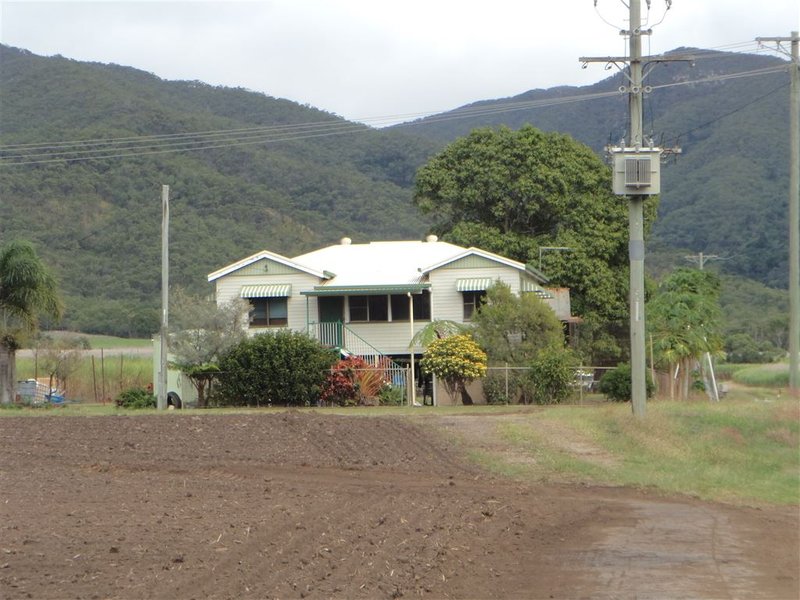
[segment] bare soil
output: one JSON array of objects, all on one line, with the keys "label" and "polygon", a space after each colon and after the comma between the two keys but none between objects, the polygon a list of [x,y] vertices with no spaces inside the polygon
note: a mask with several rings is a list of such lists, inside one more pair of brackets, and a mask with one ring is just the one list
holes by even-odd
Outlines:
[{"label": "bare soil", "polygon": [[[153,416],[0,418],[0,598],[386,598],[755,598],[785,600],[799,598],[798,507],[738,507],[656,495],[620,488],[520,483],[497,479],[470,465],[450,443],[433,429],[396,418],[339,416],[318,411],[227,415],[190,413]],[[455,420],[448,429],[463,423],[466,436],[482,432],[480,423]]]}]

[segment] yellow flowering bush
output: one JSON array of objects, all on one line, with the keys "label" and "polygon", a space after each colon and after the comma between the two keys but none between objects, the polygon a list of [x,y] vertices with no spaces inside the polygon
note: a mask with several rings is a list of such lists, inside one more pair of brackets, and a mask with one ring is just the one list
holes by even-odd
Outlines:
[{"label": "yellow flowering bush", "polygon": [[[442,380],[451,399],[456,404],[458,394],[465,392],[466,383],[486,375],[487,369],[487,355],[469,335],[464,334],[450,336],[436,340],[429,345],[419,364],[424,372],[431,373]],[[463,394],[461,398],[468,398]]]}]

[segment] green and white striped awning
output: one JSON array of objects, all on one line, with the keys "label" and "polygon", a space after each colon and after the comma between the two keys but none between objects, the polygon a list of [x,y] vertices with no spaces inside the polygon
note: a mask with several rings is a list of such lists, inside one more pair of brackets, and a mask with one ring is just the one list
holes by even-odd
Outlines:
[{"label": "green and white striped awning", "polygon": [[240,293],[240,298],[262,298],[283,297],[287,297],[291,295],[291,284],[268,284],[264,285],[247,285],[242,287]]},{"label": "green and white striped awning", "polygon": [[460,279],[456,280],[457,292],[484,291],[491,287],[493,280],[490,278],[470,278],[468,279]]},{"label": "green and white striped awning", "polygon": [[523,280],[521,283],[521,291],[524,293],[532,293],[536,294],[539,298],[546,299],[550,299],[554,296],[544,288],[540,286],[534,282],[529,280]]}]

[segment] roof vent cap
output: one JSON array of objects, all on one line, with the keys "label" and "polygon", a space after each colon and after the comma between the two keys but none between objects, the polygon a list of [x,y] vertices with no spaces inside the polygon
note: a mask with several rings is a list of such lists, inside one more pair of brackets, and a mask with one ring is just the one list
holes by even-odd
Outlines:
[{"label": "roof vent cap", "polygon": [[341,237],[340,244],[343,245],[351,245],[352,241],[351,238],[347,237],[343,237],[342,239]]},{"label": "roof vent cap", "polygon": [[438,236],[434,235],[428,235],[426,238],[426,242],[430,243],[434,243],[438,241]]}]

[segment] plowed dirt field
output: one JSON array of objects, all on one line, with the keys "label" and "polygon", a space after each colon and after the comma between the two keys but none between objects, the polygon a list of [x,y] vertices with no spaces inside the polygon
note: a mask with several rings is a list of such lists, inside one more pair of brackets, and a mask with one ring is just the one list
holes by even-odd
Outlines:
[{"label": "plowed dirt field", "polygon": [[[796,508],[743,508],[599,487],[516,483],[491,477],[470,464],[435,431],[400,418],[339,416],[322,412],[90,417],[12,417],[0,419],[0,597],[7,598],[440,598],[756,598],[786,600],[798,598],[798,512]],[[465,435],[482,429],[468,426]]]}]

